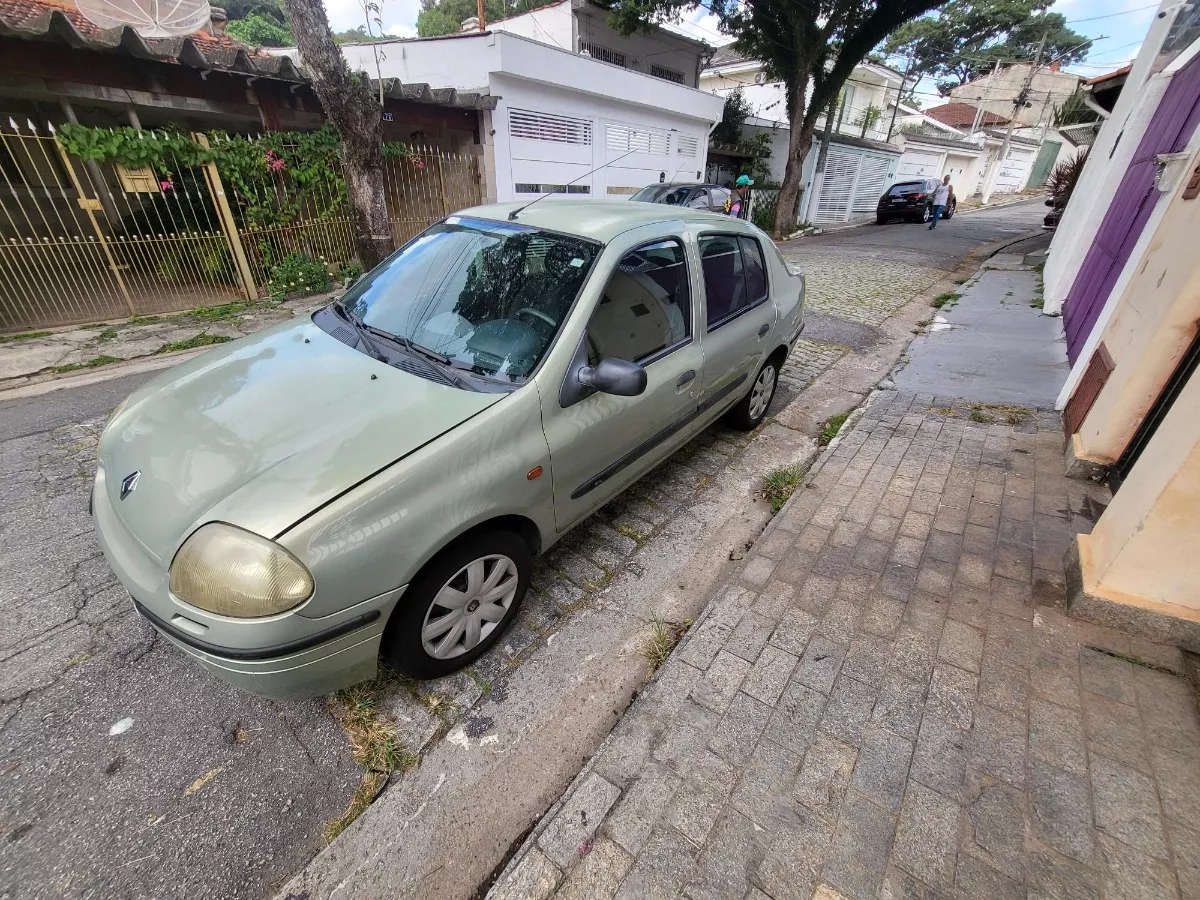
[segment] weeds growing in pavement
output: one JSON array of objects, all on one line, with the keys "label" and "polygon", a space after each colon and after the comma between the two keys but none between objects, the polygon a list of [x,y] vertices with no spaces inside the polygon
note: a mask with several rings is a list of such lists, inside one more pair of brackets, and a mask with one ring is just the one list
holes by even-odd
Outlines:
[{"label": "weeds growing in pavement", "polygon": [[87,361],[51,367],[49,371],[55,374],[61,374],[69,372],[109,365],[114,363],[123,362],[123,358],[106,355],[102,355]]},{"label": "weeds growing in pavement", "polygon": [[165,344],[155,352],[159,354],[175,352],[229,342],[232,338],[222,335],[209,334],[204,331],[190,338]]},{"label": "weeds growing in pavement", "polygon": [[380,697],[384,689],[401,679],[386,669],[375,679],[337,692],[331,702],[334,714],[348,737],[353,759],[367,770],[344,812],[325,826],[325,839],[329,843],[344,831],[376,798],[393,772],[405,772],[418,764],[419,756],[407,749],[398,737],[395,725],[380,716],[378,708]]},{"label": "weeds growing in pavement", "polygon": [[827,446],[839,432],[848,417],[848,414],[839,414],[829,418],[825,423],[821,431],[818,436],[818,444],[821,446]]},{"label": "weeds growing in pavement", "polygon": [[41,338],[50,336],[52,332],[46,331],[37,331],[20,334],[4,335],[0,335],[0,343],[16,342]]},{"label": "weeds growing in pavement", "polygon": [[968,418],[973,422],[985,424],[990,424],[996,421],[995,417],[979,410],[974,410],[969,414]]},{"label": "weeds growing in pavement", "polygon": [[807,471],[807,466],[799,465],[794,465],[777,469],[764,476],[763,481],[762,495],[770,504],[772,515],[779,512],[798,487]]},{"label": "weeds growing in pavement", "polygon": [[959,296],[957,292],[950,291],[940,294],[931,301],[930,306],[937,308],[941,308],[952,302],[957,300]]},{"label": "weeds growing in pavement", "polygon": [[692,623],[689,619],[681,623],[655,619],[652,623],[650,635],[645,638],[641,647],[641,651],[649,666],[649,676],[657,671],[666,661],[672,651],[682,638]]}]

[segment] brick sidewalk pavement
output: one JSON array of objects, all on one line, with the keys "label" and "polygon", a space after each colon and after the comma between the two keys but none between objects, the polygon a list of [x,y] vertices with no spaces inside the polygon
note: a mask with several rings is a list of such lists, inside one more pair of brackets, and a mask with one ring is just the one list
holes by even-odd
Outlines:
[{"label": "brick sidewalk pavement", "polygon": [[1021,416],[1016,424],[976,424],[961,410],[926,397],[880,393],[749,553],[738,580],[727,585],[559,802],[540,823],[489,895],[495,898],[857,898],[1200,897],[1200,723],[1178,651],[1064,617],[1062,556],[1074,530],[1086,530],[1104,493],[1061,477],[1061,434],[1054,415]]}]

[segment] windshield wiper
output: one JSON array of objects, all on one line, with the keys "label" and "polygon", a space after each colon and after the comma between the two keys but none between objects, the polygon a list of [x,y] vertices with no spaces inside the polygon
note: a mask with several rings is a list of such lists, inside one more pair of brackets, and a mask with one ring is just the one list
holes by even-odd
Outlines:
[{"label": "windshield wiper", "polygon": [[347,322],[354,330],[357,336],[368,349],[370,355],[378,361],[388,362],[387,357],[367,334],[368,328],[351,313],[339,298],[333,305],[335,310],[343,320]]},{"label": "windshield wiper", "polygon": [[435,370],[439,375],[455,386],[469,390],[478,391],[476,387],[456,373],[451,364],[451,358],[439,352],[423,346],[403,335],[394,334],[385,330],[363,323],[362,328],[371,334],[398,344],[404,347],[411,355],[420,356],[429,361],[439,365]]}]

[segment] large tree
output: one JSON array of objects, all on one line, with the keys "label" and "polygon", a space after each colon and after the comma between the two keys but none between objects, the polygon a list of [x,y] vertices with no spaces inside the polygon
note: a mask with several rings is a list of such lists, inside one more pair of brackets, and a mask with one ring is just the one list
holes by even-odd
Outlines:
[{"label": "large tree", "polygon": [[[777,237],[793,230],[804,164],[818,119],[836,97],[856,66],[900,25],[938,6],[942,0],[715,0],[706,6],[718,15],[722,29],[735,38],[733,49],[764,63],[769,77],[785,84],[790,133],[784,181],[780,190],[773,231]],[[613,25],[627,34],[658,19],[678,20],[682,13],[697,6],[696,0],[605,0]]]},{"label": "large tree", "polygon": [[366,78],[351,71],[334,38],[321,0],[284,0],[287,18],[312,85],[327,117],[340,135],[347,190],[353,211],[355,248],[364,269],[374,268],[393,248],[383,186],[382,127],[381,107]]},{"label": "large tree", "polygon": [[1087,56],[1087,38],[1070,29],[1062,14],[1047,12],[1055,0],[949,0],[936,13],[916,19],[896,30],[883,47],[888,54],[912,58],[912,75],[918,78],[926,76],[939,79],[938,90],[944,95],[954,88],[991,71],[997,61],[1002,63],[1033,59],[1043,34],[1047,36],[1044,58],[1067,64],[1080,61]]}]

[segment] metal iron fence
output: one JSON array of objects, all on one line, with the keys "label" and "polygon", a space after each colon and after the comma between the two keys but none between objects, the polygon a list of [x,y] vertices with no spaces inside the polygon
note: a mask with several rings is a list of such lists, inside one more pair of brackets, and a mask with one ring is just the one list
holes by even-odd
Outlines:
[{"label": "metal iron fence", "polygon": [[[80,159],[66,151],[50,129],[11,121],[0,125],[0,333],[184,310],[261,296],[270,278],[270,267],[295,251],[324,261],[331,273],[355,259],[352,215],[339,165],[326,179],[297,186],[286,168],[243,188],[275,195],[244,196],[234,180],[223,178],[216,162],[188,165],[166,156],[158,170],[127,168],[115,162]],[[384,184],[393,239],[399,244],[455,210],[482,202],[483,191],[477,158],[422,148],[385,159]],[[270,208],[275,200],[283,214],[265,222],[246,215],[247,210]]]}]

